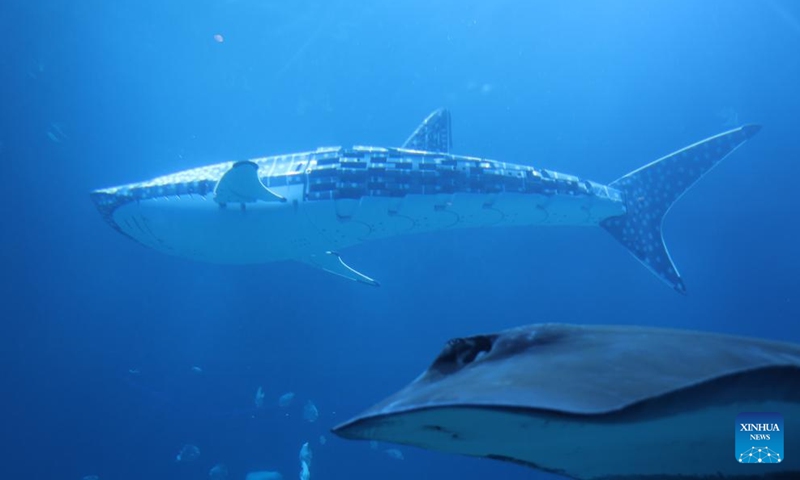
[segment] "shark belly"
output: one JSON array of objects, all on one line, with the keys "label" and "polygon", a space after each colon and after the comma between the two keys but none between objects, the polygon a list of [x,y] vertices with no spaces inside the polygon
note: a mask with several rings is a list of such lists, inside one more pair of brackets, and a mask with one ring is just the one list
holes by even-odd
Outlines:
[{"label": "shark belly", "polygon": [[619,202],[587,196],[520,194],[511,193],[489,194],[456,193],[447,195],[413,194],[400,197],[366,196],[356,199],[301,201],[286,203],[259,202],[221,206],[207,196],[193,195],[154,198],[127,203],[115,209],[111,218],[121,231],[144,245],[165,253],[213,263],[246,264],[305,258],[309,255],[344,248],[368,241],[400,235],[455,229],[506,226],[592,226],[609,217],[624,212],[624,206]]},{"label": "shark belly", "polygon": [[193,197],[151,199],[125,204],[115,210],[112,218],[116,225],[126,234],[144,245],[165,253],[213,263],[236,264],[262,263],[293,258],[299,251],[313,244],[317,236],[302,215],[293,208],[284,204],[260,203],[250,204],[243,208],[238,205],[229,205],[225,209],[206,197]]},{"label": "shark belly", "polygon": [[524,226],[596,226],[604,219],[625,213],[624,205],[620,202],[589,196],[523,194],[509,193],[487,194],[456,193],[452,194],[411,194],[401,197],[366,196],[359,199],[343,199],[307,202],[302,206],[310,221],[332,246],[342,248],[365,241],[407,234],[433,232],[451,229]]}]

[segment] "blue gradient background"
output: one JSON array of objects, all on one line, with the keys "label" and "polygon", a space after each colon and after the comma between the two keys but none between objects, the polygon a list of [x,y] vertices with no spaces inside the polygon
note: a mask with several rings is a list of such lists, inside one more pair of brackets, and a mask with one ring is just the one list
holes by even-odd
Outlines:
[{"label": "blue gradient background", "polygon": [[[194,0],[6,0],[0,3],[3,53],[0,57],[0,164],[3,168],[0,234],[0,358],[3,477],[76,479],[95,473],[103,480],[202,479],[216,462],[226,463],[234,480],[255,469],[276,469],[296,479],[300,444],[314,443],[314,479],[500,478],[509,479],[553,478],[515,465],[404,448],[405,461],[396,461],[364,444],[331,438],[321,447],[315,439],[336,424],[406,384],[428,366],[447,339],[535,322],[646,324],[800,341],[798,224],[800,39],[800,5],[790,0],[551,1],[485,0],[330,1]],[[671,210],[664,225],[667,244],[688,286],[686,297],[664,286],[601,229],[532,229],[463,231],[389,239],[342,252],[348,263],[383,282],[380,289],[366,288],[293,263],[239,267],[207,265],[159,254],[130,241],[104,224],[87,197],[90,190],[220,161],[305,150],[322,145],[399,145],[430,111],[444,105],[452,110],[455,152],[551,168],[606,183],[665,154],[728,128],[728,119],[763,124],[764,129],[689,192]],[[199,445],[202,457],[190,465],[173,462],[184,442]],[[302,404],[310,398],[319,406],[320,419],[311,425],[300,418]],[[252,419],[253,395],[263,385],[270,407]],[[279,394],[296,391],[296,402],[287,413],[274,407]],[[52,142],[54,123],[64,134]]]}]

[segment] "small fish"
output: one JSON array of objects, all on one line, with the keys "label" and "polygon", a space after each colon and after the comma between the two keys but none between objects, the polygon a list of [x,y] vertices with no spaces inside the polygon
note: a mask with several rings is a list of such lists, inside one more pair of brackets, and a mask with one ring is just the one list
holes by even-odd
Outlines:
[{"label": "small fish", "polygon": [[294,392],[289,392],[284,394],[279,397],[278,403],[280,407],[285,407],[289,406],[292,402],[295,396]]},{"label": "small fish", "polygon": [[186,444],[180,450],[176,457],[176,462],[183,463],[192,462],[198,459],[200,455],[200,449],[194,445]]},{"label": "small fish", "polygon": [[55,143],[60,143],[69,138],[64,132],[60,124],[55,122],[50,124],[50,127],[46,133],[49,140]]},{"label": "small fish", "polygon": [[264,400],[265,394],[261,386],[259,386],[255,395],[255,399],[254,401],[257,408],[262,408],[264,404]]},{"label": "small fish", "polygon": [[301,446],[299,457],[300,463],[301,468],[299,476],[300,480],[309,480],[311,476],[310,472],[310,468],[313,455],[308,441]]},{"label": "small fish", "polygon": [[319,412],[316,406],[313,402],[309,400],[304,407],[303,417],[307,421],[311,423],[315,422],[319,416]]},{"label": "small fish", "polygon": [[306,441],[301,447],[299,455],[299,460],[306,463],[310,465],[313,457],[313,454],[311,450],[310,444]]},{"label": "small fish", "polygon": [[310,480],[311,477],[309,465],[305,462],[301,462],[301,468],[300,472],[299,477],[300,480]]},{"label": "small fish", "polygon": [[229,473],[227,467],[223,464],[220,463],[213,466],[209,471],[209,480],[227,480]]},{"label": "small fish", "polygon": [[393,459],[400,460],[404,460],[404,456],[402,452],[400,450],[396,449],[388,449],[384,451],[386,455]]},{"label": "small fish", "polygon": [[283,480],[283,476],[279,472],[273,471],[257,471],[253,472],[249,472],[246,476],[246,480]]}]

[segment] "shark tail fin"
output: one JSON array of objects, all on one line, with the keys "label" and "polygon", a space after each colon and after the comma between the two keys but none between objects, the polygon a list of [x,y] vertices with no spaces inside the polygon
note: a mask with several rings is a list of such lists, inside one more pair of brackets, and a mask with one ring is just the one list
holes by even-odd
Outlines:
[{"label": "shark tail fin", "polygon": [[646,165],[614,181],[609,185],[623,192],[626,206],[626,214],[603,220],[600,225],[623,245],[643,264],[664,282],[680,293],[686,293],[685,285],[674,264],[663,240],[662,231],[663,219],[671,207],[684,193],[717,164],[760,130],[760,125],[745,125],[698,142]]}]

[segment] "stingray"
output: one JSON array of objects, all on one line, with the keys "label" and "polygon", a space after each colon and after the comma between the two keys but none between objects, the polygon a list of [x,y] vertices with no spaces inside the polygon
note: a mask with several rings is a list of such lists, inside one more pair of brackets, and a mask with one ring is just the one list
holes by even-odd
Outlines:
[{"label": "stingray", "polygon": [[[720,334],[629,326],[584,326],[560,324],[540,324],[449,341],[429,368],[406,387],[332,431],[343,438],[390,442],[439,451],[513,462],[575,479],[762,478],[800,479],[800,345]],[[734,442],[737,415],[747,412],[776,412],[783,415],[786,459],[779,464],[739,464]]]}]

